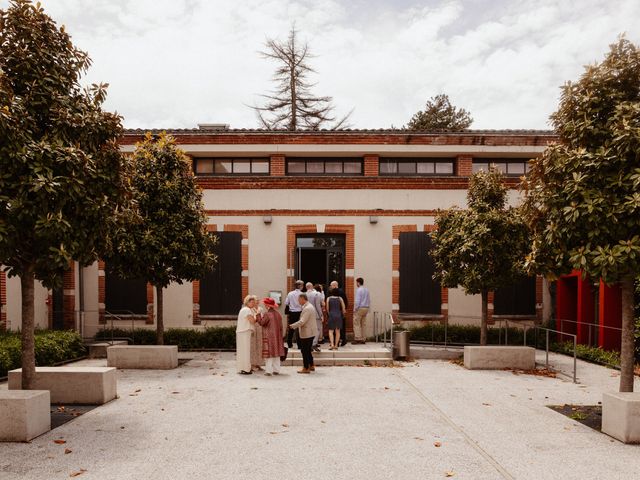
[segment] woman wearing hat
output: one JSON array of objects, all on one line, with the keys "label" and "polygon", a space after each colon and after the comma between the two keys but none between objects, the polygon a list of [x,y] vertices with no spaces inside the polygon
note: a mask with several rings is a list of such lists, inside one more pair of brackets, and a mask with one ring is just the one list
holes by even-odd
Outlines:
[{"label": "woman wearing hat", "polygon": [[255,309],[257,306],[256,297],[249,295],[243,300],[243,307],[240,311],[237,318],[236,341],[237,346],[236,349],[237,369],[239,373],[247,375],[252,373],[251,362],[251,352],[252,336],[255,335],[255,326],[256,320]]},{"label": "woman wearing hat", "polygon": [[256,317],[257,323],[262,326],[263,346],[262,355],[265,359],[265,375],[270,376],[280,374],[280,357],[284,355],[283,331],[282,324],[282,318],[277,308],[278,307],[274,299],[270,298],[264,298],[262,302],[267,311],[263,313],[259,313]]}]

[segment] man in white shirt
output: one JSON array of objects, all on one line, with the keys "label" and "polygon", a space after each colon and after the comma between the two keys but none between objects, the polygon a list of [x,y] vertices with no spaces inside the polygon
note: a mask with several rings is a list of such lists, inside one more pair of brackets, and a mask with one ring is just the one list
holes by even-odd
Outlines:
[{"label": "man in white shirt", "polygon": [[[300,319],[300,315],[302,308],[301,304],[299,302],[299,296],[302,292],[302,288],[304,287],[304,282],[298,279],[295,283],[295,289],[288,293],[284,303],[287,316],[288,326],[296,322]],[[294,331],[293,329],[288,329],[287,336],[287,342],[288,348],[292,348]]]},{"label": "man in white shirt", "polygon": [[361,277],[356,280],[357,289],[355,297],[354,308],[354,319],[353,323],[354,331],[354,339],[353,343],[364,344],[366,339],[366,319],[370,306],[370,295],[368,289],[364,285],[364,281]]}]

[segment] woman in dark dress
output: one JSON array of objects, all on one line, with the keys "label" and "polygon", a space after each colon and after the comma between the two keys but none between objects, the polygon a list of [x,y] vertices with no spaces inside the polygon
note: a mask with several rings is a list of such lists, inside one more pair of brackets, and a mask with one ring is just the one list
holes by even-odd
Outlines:
[{"label": "woman in dark dress", "polygon": [[346,313],[346,308],[344,302],[336,289],[330,290],[330,295],[326,301],[326,309],[328,313],[328,324],[330,344],[330,350],[336,350],[340,342],[340,331],[343,325],[343,317]]}]

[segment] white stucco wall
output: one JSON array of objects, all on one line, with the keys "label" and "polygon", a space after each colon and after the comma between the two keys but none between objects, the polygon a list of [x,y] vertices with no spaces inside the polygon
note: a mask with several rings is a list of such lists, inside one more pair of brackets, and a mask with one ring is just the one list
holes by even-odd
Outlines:
[{"label": "white stucco wall", "polygon": [[[7,323],[10,330],[19,330],[22,322],[21,317],[22,313],[21,296],[21,286],[19,277],[7,277],[6,282],[7,304],[6,308],[7,316]],[[37,280],[34,287],[34,318],[36,328],[45,329],[49,327],[47,300],[49,291]]]}]

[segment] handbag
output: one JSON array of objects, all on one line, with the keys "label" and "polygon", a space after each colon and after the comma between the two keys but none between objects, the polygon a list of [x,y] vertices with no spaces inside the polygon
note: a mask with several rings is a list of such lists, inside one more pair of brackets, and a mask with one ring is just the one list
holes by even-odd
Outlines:
[{"label": "handbag", "polygon": [[280,356],[280,360],[282,361],[285,361],[287,359],[288,353],[288,348],[285,344],[284,349],[284,354]]}]

